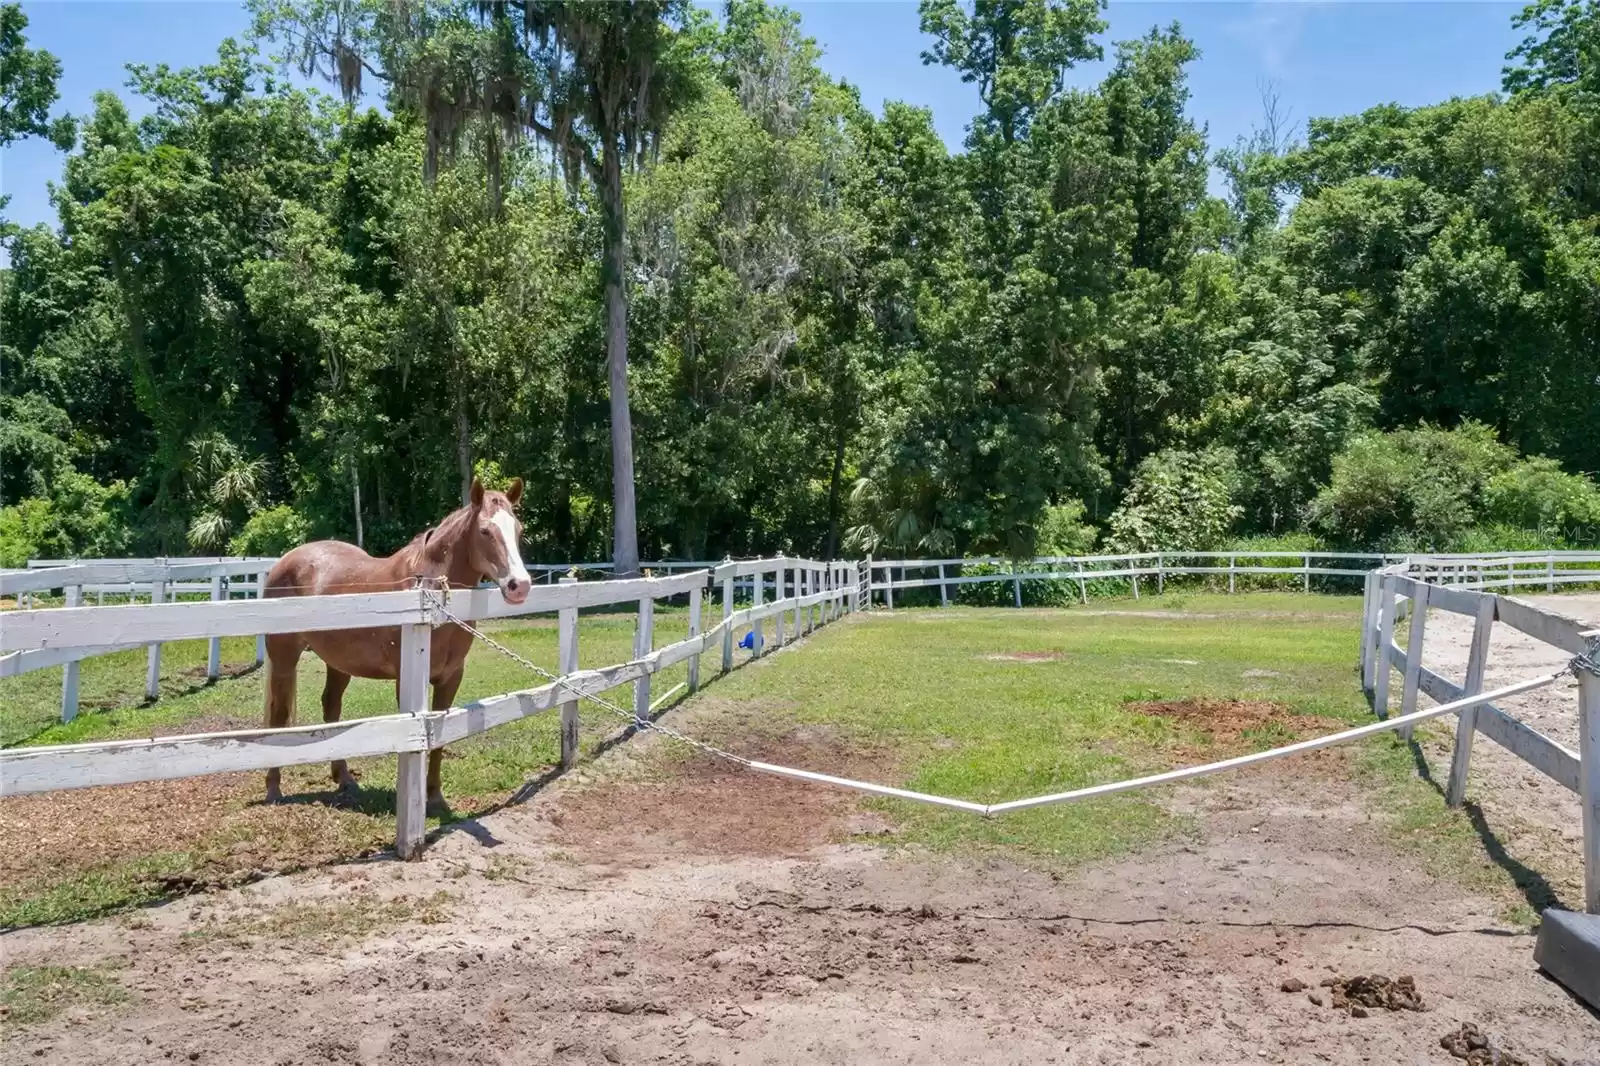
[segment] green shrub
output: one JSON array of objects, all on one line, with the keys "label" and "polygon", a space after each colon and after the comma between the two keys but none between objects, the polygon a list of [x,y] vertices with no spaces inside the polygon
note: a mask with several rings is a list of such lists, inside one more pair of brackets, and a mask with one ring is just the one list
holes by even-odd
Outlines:
[{"label": "green shrub", "polygon": [[1556,539],[1592,543],[1600,539],[1600,488],[1586,475],[1565,473],[1555,460],[1533,456],[1488,479],[1485,496],[1485,515],[1498,529],[1527,531],[1544,541],[1535,548],[1549,547]]},{"label": "green shrub", "polygon": [[287,504],[258,511],[249,518],[238,534],[229,541],[228,550],[231,555],[281,556],[309,539],[311,526],[309,521]]},{"label": "green shrub", "polygon": [[1236,502],[1238,474],[1234,454],[1227,449],[1214,448],[1196,452],[1168,449],[1142,460],[1119,509],[1109,518],[1111,551],[1118,553],[1161,551],[1200,551],[1214,549],[1222,543],[1243,510]]},{"label": "green shrub", "polygon": [[76,471],[65,471],[54,480],[49,497],[31,497],[0,510],[0,566],[19,567],[31,558],[113,557],[124,553],[132,538],[128,517],[130,491],[123,481],[102,487],[90,477]]},{"label": "green shrub", "polygon": [[1471,421],[1452,431],[1426,426],[1413,429],[1362,435],[1334,460],[1331,481],[1312,502],[1308,510],[1309,523],[1339,547],[1354,550],[1413,551],[1453,551],[1478,522],[1481,504],[1490,480],[1512,468],[1517,454],[1497,439],[1492,428]]}]

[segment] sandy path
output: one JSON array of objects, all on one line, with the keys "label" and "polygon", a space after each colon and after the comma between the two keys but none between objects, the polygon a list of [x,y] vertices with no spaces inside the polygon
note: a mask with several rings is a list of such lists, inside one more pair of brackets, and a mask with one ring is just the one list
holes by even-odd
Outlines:
[{"label": "sandy path", "polygon": [[[1166,796],[1204,825],[1200,839],[1090,868],[1065,881],[1003,861],[960,861],[836,842],[847,831],[891,832],[836,794],[704,766],[664,784],[556,787],[540,799],[448,834],[417,864],[376,862],[287,878],[88,926],[24,931],[0,940],[9,961],[116,962],[135,999],[118,1008],[73,1012],[41,1027],[7,1034],[5,1061],[83,1064],[182,1062],[258,1064],[737,1063],[1449,1063],[1438,1039],[1468,1020],[1533,1063],[1600,1061],[1600,1021],[1533,969],[1531,937],[1496,920],[1500,905],[1436,881],[1396,857],[1331,751],[1284,772],[1268,767]],[[223,931],[357,899],[426,899],[449,892],[439,923],[411,922],[337,944],[291,935],[195,938],[212,918]],[[1322,978],[1359,973],[1414,976],[1428,1009],[1352,1017],[1328,1007]],[[1325,1000],[1279,990],[1291,977]]]}]

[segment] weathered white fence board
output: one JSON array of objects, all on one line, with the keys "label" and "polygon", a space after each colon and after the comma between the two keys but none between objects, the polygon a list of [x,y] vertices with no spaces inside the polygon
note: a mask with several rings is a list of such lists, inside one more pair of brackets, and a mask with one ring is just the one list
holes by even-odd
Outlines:
[{"label": "weathered white fence board", "polygon": [[15,748],[0,750],[0,796],[180,778],[222,772],[263,770],[275,767],[428,750],[426,723],[411,716],[385,716],[338,723],[99,743]]},{"label": "weathered white fence board", "polygon": [[[1579,789],[1580,774],[1578,754],[1521,722],[1492,704],[1480,704],[1475,709],[1474,724],[1475,730],[1504,747],[1549,777],[1575,792]],[[1421,690],[1438,702],[1450,702],[1472,694],[1433,671],[1423,668],[1420,673]]]}]

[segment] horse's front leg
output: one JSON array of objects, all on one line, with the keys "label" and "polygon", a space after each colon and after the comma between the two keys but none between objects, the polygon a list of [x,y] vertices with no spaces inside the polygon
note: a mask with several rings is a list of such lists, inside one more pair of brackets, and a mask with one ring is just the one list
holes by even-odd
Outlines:
[{"label": "horse's front leg", "polygon": [[[442,791],[441,778],[442,749],[433,749],[429,754],[427,781],[427,805],[429,813],[442,814],[449,808]],[[431,707],[436,711],[446,710],[450,708],[464,676],[464,665],[460,668],[434,682]]]}]

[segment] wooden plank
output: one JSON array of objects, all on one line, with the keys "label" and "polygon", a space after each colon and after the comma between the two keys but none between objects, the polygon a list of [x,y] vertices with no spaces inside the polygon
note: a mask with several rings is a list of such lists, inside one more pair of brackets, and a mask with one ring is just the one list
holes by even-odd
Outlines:
[{"label": "wooden plank", "polygon": [[1384,574],[1380,580],[1379,625],[1377,655],[1373,691],[1373,710],[1379,719],[1388,718],[1388,697],[1390,677],[1393,626],[1398,603],[1392,593],[1394,575]]},{"label": "wooden plank", "polygon": [[0,751],[0,796],[181,778],[223,772],[257,771],[278,767],[391,754],[397,751],[426,751],[428,744],[427,724],[419,718],[396,715],[270,730],[260,729],[173,737],[70,745],[12,748]]},{"label": "wooden plank", "polygon": [[[426,759],[422,753],[408,751],[398,754],[396,786],[396,854],[407,860],[419,857],[425,839],[427,794]],[[397,688],[399,712],[412,717],[427,730],[425,715],[428,711],[432,629],[427,623],[403,626],[400,637],[400,658]]]},{"label": "wooden plank", "polygon": [[1476,708],[1475,729],[1555,781],[1575,792],[1581,792],[1581,756],[1534,729],[1492,704],[1484,704]]},{"label": "wooden plank", "polygon": [[1428,605],[1439,610],[1475,618],[1480,610],[1481,601],[1491,595],[1453,587],[1418,583],[1430,589]]},{"label": "wooden plank", "polygon": [[[580,715],[577,699],[567,699],[560,704],[560,764],[563,771],[570,770],[576,765],[580,748]],[[578,669],[578,611],[576,607],[562,608],[558,616],[558,672],[563,675],[575,674]],[[577,578],[561,578],[562,583],[576,583]],[[692,594],[697,609],[699,590],[694,590]]]},{"label": "wooden plank", "polygon": [[[1419,671],[1422,665],[1426,622],[1431,591],[1430,586],[1421,583],[1414,588],[1407,646],[1403,671],[1403,688],[1401,714],[1405,715],[1416,709]],[[1400,738],[1408,742],[1412,736],[1412,727],[1406,726],[1399,731]]]},{"label": "wooden plank", "polygon": [[1507,595],[1495,596],[1497,602],[1496,615],[1497,619],[1530,636],[1576,655],[1585,653],[1588,643],[1581,634],[1594,627],[1592,625],[1525,602]]},{"label": "wooden plank", "polygon": [[[10,617],[0,631],[0,653],[49,647],[109,645],[273,633],[388,627],[429,621],[422,596],[413,590],[379,593],[202,603],[64,609],[32,612]],[[451,612],[467,620],[506,617],[557,610],[567,606],[591,607],[685,593],[704,584],[705,570],[679,576],[534,587],[524,605],[508,605],[498,589],[453,590],[447,600]]]},{"label": "wooden plank", "polygon": [[1589,914],[1600,914],[1600,676],[1591,669],[1580,669],[1578,673],[1579,685],[1579,715],[1581,779],[1580,800],[1582,807],[1585,906]]},{"label": "wooden plank", "polygon": [[[698,588],[691,590],[689,612],[689,636],[692,638],[700,635],[702,626],[702,605],[703,591]],[[699,689],[699,673],[700,655],[695,653],[689,660],[687,681],[688,689],[692,695]],[[564,662],[561,667],[561,673],[568,673],[576,669],[576,661],[569,666]]]},{"label": "wooden plank", "polygon": [[[78,661],[74,660],[64,664],[60,713],[62,723],[70,723],[78,714],[80,670]],[[69,609],[80,605],[82,590],[81,586],[70,586],[65,591],[65,604]]]},{"label": "wooden plank", "polygon": [[[653,617],[654,599],[646,597],[639,600],[634,649],[634,660],[642,660],[650,656],[653,649]],[[647,671],[636,680],[634,688],[634,706],[635,720],[641,724],[649,720],[651,680],[650,675]]]}]

